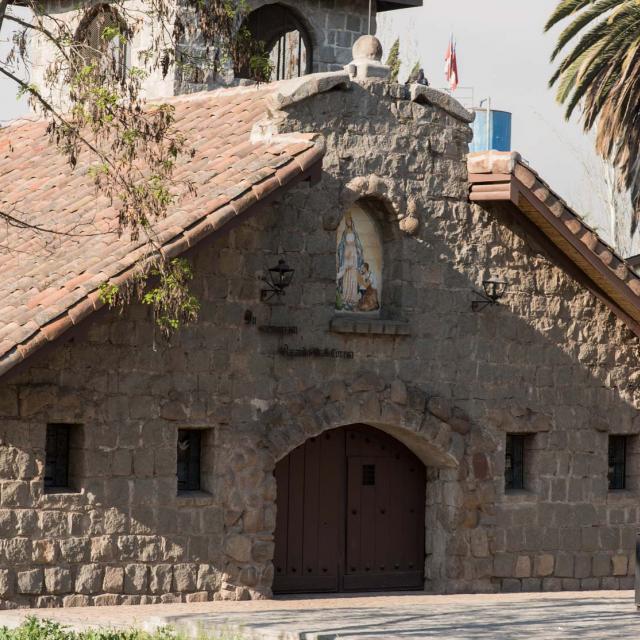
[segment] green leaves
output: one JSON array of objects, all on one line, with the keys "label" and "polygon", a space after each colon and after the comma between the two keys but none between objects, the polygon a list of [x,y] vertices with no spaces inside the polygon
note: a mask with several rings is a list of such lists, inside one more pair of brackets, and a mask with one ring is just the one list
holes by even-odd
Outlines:
[{"label": "green leaves", "polygon": [[158,278],[158,284],[142,295],[141,301],[145,304],[153,306],[155,322],[165,336],[168,337],[183,325],[194,322],[197,318],[200,306],[196,297],[189,292],[188,284],[193,279],[193,273],[188,262],[183,259],[175,259],[151,269],[151,275]]},{"label": "green leaves", "polygon": [[[162,627],[151,633],[135,628],[122,630],[111,628],[97,628],[80,631],[76,631],[57,622],[49,620],[42,620],[31,615],[17,628],[0,627],[0,640],[186,640],[186,636],[170,627]],[[222,635],[208,636],[209,640],[240,640],[239,636],[224,634]]]},{"label": "green leaves", "polygon": [[401,62],[399,54],[400,48],[400,40],[401,39],[397,38],[390,49],[386,64],[390,68],[391,72],[390,77],[390,81],[395,83],[398,82],[398,77],[401,65]]}]

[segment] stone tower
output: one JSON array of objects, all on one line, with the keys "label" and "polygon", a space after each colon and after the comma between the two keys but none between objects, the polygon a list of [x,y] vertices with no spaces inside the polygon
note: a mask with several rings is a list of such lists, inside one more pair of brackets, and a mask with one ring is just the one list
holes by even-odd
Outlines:
[{"label": "stone tower", "polygon": [[[423,5],[420,0],[248,0],[249,12],[245,23],[256,39],[263,42],[270,54],[273,67],[272,80],[284,79],[310,73],[337,70],[351,61],[352,46],[362,34],[375,33],[377,12]],[[242,82],[244,73],[242,69],[228,69],[227,73],[216,74],[193,70],[174,68],[163,78],[159,70],[150,74],[145,83],[146,97],[153,98],[212,89],[224,85]],[[55,54],[49,44],[34,38],[31,55],[33,62],[32,77],[36,84],[42,85],[47,64]],[[57,18],[68,22],[79,39],[87,36],[87,18],[81,25],[77,4],[67,0],[61,0],[55,11]],[[126,58],[128,64],[142,66],[137,62],[140,52],[152,46],[151,28],[141,28],[127,45]],[[204,42],[185,42],[184,49],[196,52],[205,48]],[[60,88],[59,94],[50,97],[55,103],[64,102],[64,88]],[[105,6],[96,3],[96,7]]]}]

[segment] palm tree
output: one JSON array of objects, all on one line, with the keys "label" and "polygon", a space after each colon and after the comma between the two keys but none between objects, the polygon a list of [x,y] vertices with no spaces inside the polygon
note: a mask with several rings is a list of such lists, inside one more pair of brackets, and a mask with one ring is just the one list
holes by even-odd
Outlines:
[{"label": "palm tree", "polygon": [[617,170],[619,187],[629,189],[635,213],[632,225],[632,233],[640,221],[640,158],[638,152],[640,141],[640,2],[636,0],[561,0],[545,26],[546,31],[568,18],[573,18],[560,35],[552,56],[552,61],[571,43],[572,48],[560,62],[550,81],[550,86],[557,85],[557,100],[566,106],[565,118],[569,119],[576,109],[580,107],[580,119],[585,131],[596,130],[596,150],[602,157],[611,161]]}]

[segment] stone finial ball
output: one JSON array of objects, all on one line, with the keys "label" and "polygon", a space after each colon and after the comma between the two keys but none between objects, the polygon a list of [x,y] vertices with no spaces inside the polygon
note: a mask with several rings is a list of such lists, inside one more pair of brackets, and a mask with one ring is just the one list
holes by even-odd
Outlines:
[{"label": "stone finial ball", "polygon": [[381,42],[374,36],[370,35],[363,35],[356,40],[352,49],[354,60],[365,59],[380,61],[383,53]]}]

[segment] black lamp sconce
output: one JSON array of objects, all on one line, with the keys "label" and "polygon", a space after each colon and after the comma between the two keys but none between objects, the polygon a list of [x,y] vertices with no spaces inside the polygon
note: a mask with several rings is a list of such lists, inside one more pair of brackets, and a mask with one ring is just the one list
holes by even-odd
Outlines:
[{"label": "black lamp sconce", "polygon": [[493,278],[491,278],[482,282],[484,292],[474,292],[480,299],[473,300],[471,304],[472,311],[480,311],[490,305],[494,305],[500,303],[498,302],[505,294],[507,289],[508,283],[507,281],[503,281]]},{"label": "black lamp sconce", "polygon": [[262,289],[260,295],[261,301],[266,302],[275,297],[279,298],[285,294],[285,291],[291,283],[295,270],[288,266],[284,259],[280,258],[277,265],[267,270],[265,274],[261,279],[267,284],[266,288]]}]

